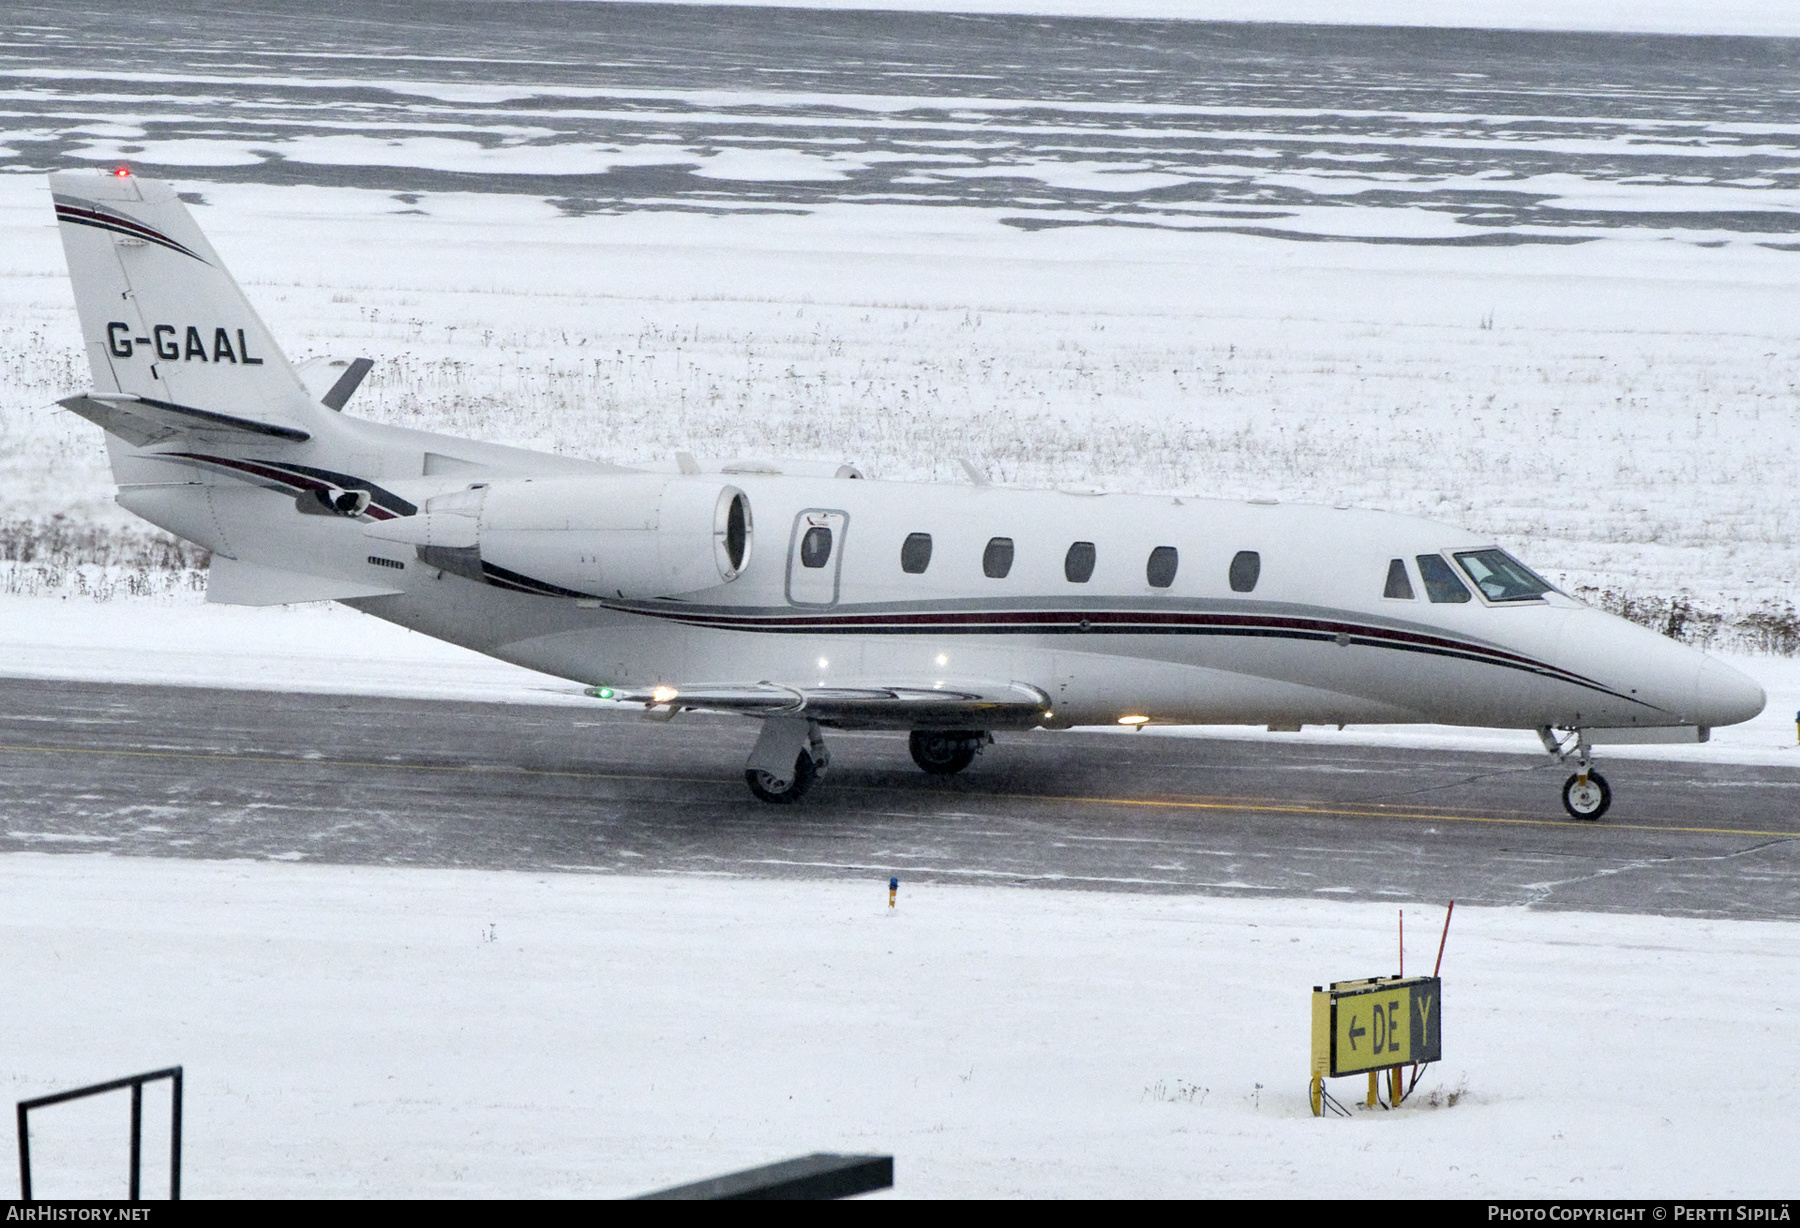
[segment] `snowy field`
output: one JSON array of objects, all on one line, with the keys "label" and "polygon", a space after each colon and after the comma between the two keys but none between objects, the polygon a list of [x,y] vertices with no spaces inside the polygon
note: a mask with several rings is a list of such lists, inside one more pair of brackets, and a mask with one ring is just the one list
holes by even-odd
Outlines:
[{"label": "snowy field", "polygon": [[[1598,0],[1323,0],[782,0],[786,7],[825,10],[873,10],[1243,22],[1285,22],[1348,25],[1447,27],[1565,31],[1610,31],[1679,34],[1800,37],[1800,15],[1788,0]],[[762,0],[672,0],[707,7],[759,4]]]},{"label": "snowy field", "polygon": [[[1403,1108],[1316,1121],[1306,1107],[1310,986],[1394,971],[1396,914],[1390,907],[905,885],[891,915],[884,883],[780,883],[175,862],[16,854],[0,857],[8,991],[0,1000],[8,1098],[180,1062],[186,1069],[184,1191],[192,1196],[620,1196],[814,1150],[892,1152],[900,1197],[1064,1196],[1367,1197],[1785,1197],[1796,1175],[1791,1115],[1800,1075],[1783,1057],[1800,1045],[1800,991],[1791,973],[1795,925],[1457,909],[1445,957],[1444,1058]],[[123,1188],[124,1101],[36,1114],[33,1159],[43,1192]],[[1430,970],[1443,911],[1409,906],[1407,969]],[[163,1133],[151,1128],[145,1164],[157,1173]],[[1334,1082],[1340,1100],[1359,1098],[1362,1082]]]}]

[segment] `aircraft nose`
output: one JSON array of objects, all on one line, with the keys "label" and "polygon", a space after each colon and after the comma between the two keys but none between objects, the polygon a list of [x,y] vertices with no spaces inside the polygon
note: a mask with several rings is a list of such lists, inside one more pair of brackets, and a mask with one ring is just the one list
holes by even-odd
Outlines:
[{"label": "aircraft nose", "polygon": [[1703,663],[1697,677],[1696,694],[1697,723],[1709,726],[1724,726],[1748,721],[1762,712],[1766,704],[1766,693],[1755,681],[1737,670],[1709,657]]}]

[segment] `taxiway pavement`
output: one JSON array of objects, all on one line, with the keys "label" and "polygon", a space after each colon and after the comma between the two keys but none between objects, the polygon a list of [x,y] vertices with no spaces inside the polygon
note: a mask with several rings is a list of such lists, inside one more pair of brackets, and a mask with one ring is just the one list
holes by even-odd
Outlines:
[{"label": "taxiway pavement", "polygon": [[666,724],[596,704],[596,709],[0,679],[0,767],[7,785],[0,849],[602,872],[887,879],[1134,891],[1437,901],[1737,918],[1800,919],[1800,772],[1783,768],[1619,760],[1604,763],[1616,802],[1600,824],[1575,823],[1562,815],[1557,792],[1566,771],[1539,757],[1075,732],[1004,735],[962,776],[931,779],[910,764],[904,734],[834,733],[831,772],[800,805],[771,807],[750,798],[741,775],[754,724],[690,714]]}]

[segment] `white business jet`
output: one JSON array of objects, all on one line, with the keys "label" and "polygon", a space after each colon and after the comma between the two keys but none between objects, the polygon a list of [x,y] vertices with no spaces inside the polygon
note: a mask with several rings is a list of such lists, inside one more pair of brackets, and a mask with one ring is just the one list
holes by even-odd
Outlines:
[{"label": "white business jet", "polygon": [[1602,741],[1705,741],[1711,728],[1753,718],[1765,700],[1755,682],[1707,656],[1566,596],[1492,542],[1445,523],[1350,508],[865,480],[855,468],[770,462],[656,473],[377,424],[342,413],[370,362],[289,364],[170,186],[118,173],[57,172],[50,178],[95,390],[60,403],[103,428],[122,506],[212,552],[208,600],[255,605],[335,599],[382,619],[587,686],[595,697],[643,705],[652,717],[699,709],[762,720],[745,772],[751,792],[769,803],[799,800],[829,764],[822,728],[909,729],[914,760],[935,775],[964,770],[999,730],[1162,724],[1336,725],[1420,722],[1536,730],[1549,754],[1576,765],[1562,792],[1570,816],[1597,820],[1611,804],[1608,783],[1591,766],[1591,746]]}]

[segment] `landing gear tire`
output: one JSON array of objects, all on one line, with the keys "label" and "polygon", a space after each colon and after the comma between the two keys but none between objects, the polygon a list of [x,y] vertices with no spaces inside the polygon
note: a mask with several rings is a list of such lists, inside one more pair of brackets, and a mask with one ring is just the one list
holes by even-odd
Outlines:
[{"label": "landing gear tire", "polygon": [[967,768],[984,747],[992,741],[991,735],[983,731],[937,730],[915,730],[910,734],[909,749],[914,762],[928,774],[946,776],[956,774]]},{"label": "landing gear tire", "polygon": [[1565,809],[1572,818],[1582,821],[1597,821],[1607,812],[1612,799],[1611,790],[1605,778],[1597,772],[1589,771],[1584,775],[1579,773],[1570,776],[1563,787],[1562,798]]},{"label": "landing gear tire", "polygon": [[783,784],[766,771],[753,768],[745,770],[745,778],[750,791],[762,802],[776,804],[787,804],[799,801],[817,780],[819,772],[812,755],[803,749],[797,757],[791,780]]}]

